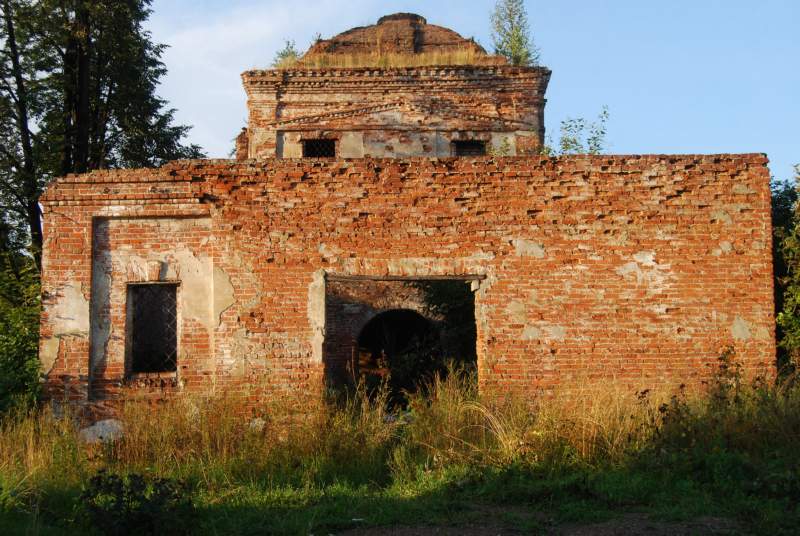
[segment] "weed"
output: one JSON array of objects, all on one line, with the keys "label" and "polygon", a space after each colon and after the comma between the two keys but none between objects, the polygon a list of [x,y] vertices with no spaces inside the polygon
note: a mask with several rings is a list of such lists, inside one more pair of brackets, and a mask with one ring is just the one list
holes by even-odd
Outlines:
[{"label": "weed", "polygon": [[[239,400],[231,397],[180,397],[158,404],[130,400],[119,412],[127,433],[115,442],[92,447],[81,444],[72,417],[58,418],[46,409],[18,413],[0,423],[0,523],[13,523],[5,532],[83,530],[93,524],[110,533],[135,525],[140,530],[182,531],[181,513],[194,504],[193,533],[309,533],[400,523],[472,522],[480,517],[472,506],[487,503],[542,512],[558,521],[603,519],[621,512],[644,511],[672,519],[711,515],[734,517],[755,533],[791,533],[800,518],[800,466],[795,458],[800,445],[800,387],[796,381],[773,382],[745,379],[732,351],[724,353],[713,376],[701,390],[682,387],[674,391],[637,390],[619,382],[581,380],[570,389],[529,399],[479,392],[473,370],[452,369],[407,396],[407,409],[401,414],[391,413],[387,388],[368,393],[365,386],[334,400],[308,402],[301,413],[288,402],[276,402],[256,410],[261,425],[252,427]],[[164,529],[165,515],[177,523]]]},{"label": "weed", "polygon": [[81,512],[87,516],[90,525],[107,535],[141,534],[145,535],[166,534],[183,534],[188,532],[192,505],[188,497],[188,490],[185,485],[170,479],[157,478],[150,480],[138,474],[121,476],[101,471],[92,477],[80,497],[78,505]]}]

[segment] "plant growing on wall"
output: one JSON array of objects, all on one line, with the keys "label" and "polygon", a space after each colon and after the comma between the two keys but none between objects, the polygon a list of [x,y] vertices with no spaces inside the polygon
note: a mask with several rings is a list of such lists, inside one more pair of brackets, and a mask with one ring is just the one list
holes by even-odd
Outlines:
[{"label": "plant growing on wall", "polygon": [[607,129],[606,125],[609,118],[609,112],[607,106],[603,106],[595,121],[590,122],[583,118],[573,118],[569,117],[561,122],[559,142],[555,145],[549,137],[542,149],[542,155],[551,156],[581,154],[600,154],[605,151],[607,143],[606,139]]},{"label": "plant growing on wall", "polygon": [[300,56],[300,53],[297,49],[294,40],[286,40],[283,48],[277,52],[273,60],[272,65],[273,68],[289,68],[296,64]]},{"label": "plant growing on wall", "polygon": [[534,66],[539,64],[540,54],[531,37],[527,13],[524,4],[523,0],[498,0],[491,15],[492,37],[496,54],[506,57],[511,65],[522,66]]}]

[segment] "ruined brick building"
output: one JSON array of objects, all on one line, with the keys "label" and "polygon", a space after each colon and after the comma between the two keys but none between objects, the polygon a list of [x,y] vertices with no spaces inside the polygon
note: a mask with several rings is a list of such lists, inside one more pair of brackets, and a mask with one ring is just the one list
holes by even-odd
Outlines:
[{"label": "ruined brick building", "polygon": [[551,71],[541,67],[513,67],[486,53],[477,44],[415,15],[398,14],[318,43],[294,66],[243,73],[250,117],[237,142],[237,160],[177,161],[158,169],[100,171],[55,180],[43,196],[45,236],[40,354],[50,395],[80,401],[112,400],[129,392],[159,396],[173,392],[245,392],[255,399],[286,393],[316,396],[354,367],[368,326],[383,317],[382,329],[393,329],[388,315],[407,327],[421,317],[434,324],[440,320],[426,306],[419,282],[456,280],[469,293],[474,321],[473,343],[480,388],[535,392],[584,377],[614,377],[642,385],[689,382],[705,377],[723,348],[733,346],[746,371],[771,371],[774,357],[769,173],[763,154],[542,157],[544,96]]}]

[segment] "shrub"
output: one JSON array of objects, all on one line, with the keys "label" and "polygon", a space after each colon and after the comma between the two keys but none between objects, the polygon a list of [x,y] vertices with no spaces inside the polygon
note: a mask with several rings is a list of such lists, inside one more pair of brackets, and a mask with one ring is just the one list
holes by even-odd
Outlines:
[{"label": "shrub", "polygon": [[91,524],[106,535],[150,534],[183,534],[189,531],[189,516],[193,508],[185,485],[171,479],[159,478],[149,480],[141,475],[133,474],[121,476],[101,471],[91,479],[81,495],[79,504]]},{"label": "shrub", "polygon": [[11,253],[0,254],[0,414],[6,413],[14,407],[28,406],[36,400],[39,390],[39,366],[38,355],[40,306],[38,272],[31,259],[21,257],[13,258]]}]

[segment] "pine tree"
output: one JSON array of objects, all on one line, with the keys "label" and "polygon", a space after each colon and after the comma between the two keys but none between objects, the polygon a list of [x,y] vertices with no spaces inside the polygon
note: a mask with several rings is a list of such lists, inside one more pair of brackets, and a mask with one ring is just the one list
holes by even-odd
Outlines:
[{"label": "pine tree", "polygon": [[533,43],[530,33],[528,19],[523,0],[498,0],[491,16],[492,36],[496,54],[506,57],[512,65],[521,66],[534,66],[539,64],[539,52]]}]

